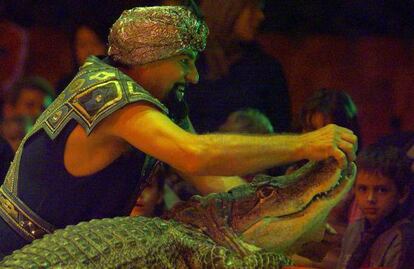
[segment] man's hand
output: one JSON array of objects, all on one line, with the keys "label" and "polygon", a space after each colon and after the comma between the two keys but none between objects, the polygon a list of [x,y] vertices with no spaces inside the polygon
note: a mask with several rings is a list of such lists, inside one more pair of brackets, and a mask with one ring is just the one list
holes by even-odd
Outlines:
[{"label": "man's hand", "polygon": [[329,157],[334,157],[342,167],[346,166],[348,161],[351,162],[355,160],[357,148],[357,138],[351,130],[332,124],[330,124],[313,132],[306,133],[301,135],[301,153],[304,159],[314,160],[316,161],[328,158]]}]

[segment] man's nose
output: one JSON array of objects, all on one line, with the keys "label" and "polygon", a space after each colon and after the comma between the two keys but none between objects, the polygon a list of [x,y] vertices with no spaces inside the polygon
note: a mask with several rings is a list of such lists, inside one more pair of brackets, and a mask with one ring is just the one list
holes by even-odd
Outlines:
[{"label": "man's nose", "polygon": [[186,81],[193,84],[197,84],[199,80],[199,74],[197,69],[195,65],[194,64],[186,75],[185,77]]}]

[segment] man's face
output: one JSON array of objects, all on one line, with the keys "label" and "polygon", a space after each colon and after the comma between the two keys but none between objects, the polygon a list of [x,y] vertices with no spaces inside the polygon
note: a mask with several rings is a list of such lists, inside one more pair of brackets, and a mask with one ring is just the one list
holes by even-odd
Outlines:
[{"label": "man's face", "polygon": [[396,207],[404,202],[403,194],[400,193],[392,180],[386,177],[362,170],[358,172],[354,189],[355,197],[358,205],[362,211],[365,217],[372,225],[376,225],[382,220],[393,212]]},{"label": "man's face", "polygon": [[184,94],[185,86],[188,83],[197,84],[199,77],[195,64],[197,53],[189,51],[179,55],[173,56],[169,58],[146,64],[138,67],[138,76],[136,76],[137,82],[152,94],[152,95],[160,100],[165,100],[171,90],[177,90],[179,94]]}]

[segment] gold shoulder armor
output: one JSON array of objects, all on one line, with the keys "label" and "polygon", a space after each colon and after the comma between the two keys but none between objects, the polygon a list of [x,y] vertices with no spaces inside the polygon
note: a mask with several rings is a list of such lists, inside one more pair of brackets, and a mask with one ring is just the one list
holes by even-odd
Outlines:
[{"label": "gold shoulder armor", "polygon": [[71,119],[75,119],[85,130],[89,134],[99,122],[115,111],[128,104],[139,101],[144,101],[152,103],[167,115],[168,111],[166,107],[138,84],[117,69],[104,63],[95,57],[90,57],[78,74],[62,93],[42,115],[38,120],[33,131],[43,128],[48,134],[51,139],[56,138],[61,131]]}]

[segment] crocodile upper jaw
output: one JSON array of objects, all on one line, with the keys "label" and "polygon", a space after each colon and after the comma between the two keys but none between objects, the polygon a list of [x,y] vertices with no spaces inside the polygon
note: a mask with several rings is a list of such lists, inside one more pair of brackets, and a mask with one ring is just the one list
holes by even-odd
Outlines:
[{"label": "crocodile upper jaw", "polygon": [[327,217],[330,211],[346,194],[351,188],[355,179],[356,169],[355,164],[351,164],[351,168],[348,174],[343,176],[336,186],[325,193],[319,193],[313,197],[313,199],[300,210],[286,215],[274,216],[270,216],[261,218],[255,223],[242,232],[241,239],[251,244],[267,249],[274,249],[280,251],[286,251],[294,246],[301,245],[310,241],[319,241],[322,233],[315,234],[315,230],[319,232],[324,225]]}]

